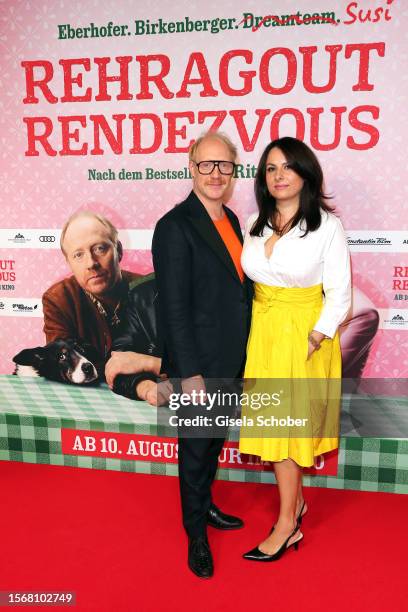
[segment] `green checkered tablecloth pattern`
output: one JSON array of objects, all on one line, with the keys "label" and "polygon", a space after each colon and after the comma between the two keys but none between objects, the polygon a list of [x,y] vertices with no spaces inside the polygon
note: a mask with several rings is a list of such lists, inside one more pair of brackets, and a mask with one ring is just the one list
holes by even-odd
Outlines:
[{"label": "green checkered tablecloth pattern", "polygon": [[[156,424],[156,410],[143,402],[132,401],[113,394],[106,385],[90,388],[53,383],[39,378],[22,378],[3,374],[0,378],[0,460],[48,464],[153,474],[177,475],[177,464],[149,461],[133,461],[109,458],[63,455],[61,451],[61,428],[162,436],[161,427]],[[399,493],[408,493],[408,439],[360,438],[350,433],[350,437],[342,437],[339,454],[338,476],[304,476],[305,486],[313,486]],[[227,469],[219,468],[218,479],[247,482],[274,482],[273,472],[231,468]],[[350,398],[344,398],[343,409],[346,414],[350,403]]]},{"label": "green checkered tablecloth pattern", "polygon": [[[408,494],[408,440],[398,440],[350,437],[341,439],[340,443],[338,473],[336,477],[332,476],[304,475],[303,480],[305,486],[313,486],[325,488],[363,490],[361,491],[378,491]],[[227,470],[219,469],[218,478],[224,480],[267,483],[275,481],[273,473],[233,469]]]},{"label": "green checkered tablecloth pattern", "polygon": [[141,473],[177,475],[177,465],[142,461],[135,461],[85,456],[63,455],[61,451],[61,428],[153,435],[159,435],[155,409],[144,402],[130,400],[112,393],[106,384],[95,387],[84,387],[51,382],[42,378],[20,377],[12,375],[0,375],[0,460],[59,465]]}]

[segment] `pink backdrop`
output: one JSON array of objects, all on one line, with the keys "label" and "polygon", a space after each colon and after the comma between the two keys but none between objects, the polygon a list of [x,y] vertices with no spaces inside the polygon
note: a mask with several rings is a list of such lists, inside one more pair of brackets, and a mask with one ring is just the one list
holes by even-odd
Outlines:
[{"label": "pink backdrop", "polygon": [[[1,156],[0,303],[2,342],[0,373],[12,372],[12,356],[22,348],[43,343],[40,297],[47,287],[69,272],[58,248],[58,232],[69,215],[83,206],[108,215],[122,232],[127,250],[123,267],[142,272],[151,271],[150,236],[157,219],[190,191],[190,180],[118,180],[120,169],[145,174],[146,168],[178,170],[186,166],[186,152],[179,152],[212,123],[207,119],[198,123],[207,113],[227,111],[222,127],[238,146],[243,167],[255,165],[273,130],[281,135],[297,135],[304,130],[304,140],[314,147],[325,171],[327,191],[335,195],[334,201],[349,236],[352,255],[354,283],[380,312],[380,326],[365,371],[365,376],[408,376],[408,261],[408,234],[404,233],[408,206],[406,175],[407,99],[404,59],[406,52],[407,14],[400,1],[333,2],[331,8],[321,0],[312,3],[316,14],[335,12],[335,23],[307,23],[307,2],[282,1],[278,7],[266,1],[190,3],[116,2],[15,2],[1,3],[1,109],[0,118]],[[186,16],[190,22],[223,18],[231,20],[231,29],[214,33],[206,31],[135,35],[135,23],[186,22]],[[118,100],[119,83],[108,83],[109,101],[96,101],[98,74],[94,58],[110,58],[107,74],[119,74],[118,56],[130,57],[128,87],[132,100]],[[115,126],[113,115],[124,115],[122,151],[115,153],[104,135],[100,136],[101,155],[89,154],[94,147],[92,115],[103,115],[112,130]],[[127,25],[126,36],[60,39],[58,25],[69,24],[71,29],[109,25]],[[65,92],[60,60],[89,59],[89,70],[77,63],[71,75],[82,74],[82,82],[72,83],[72,94],[78,96],[92,88],[91,101],[60,101]],[[243,223],[255,207],[252,178],[238,178],[231,203]],[[266,17],[273,10],[279,16],[298,13],[298,23],[258,28],[257,32],[243,25],[243,12]],[[58,117],[82,116],[86,127],[71,121],[70,131],[78,130],[78,140],[70,139],[72,150],[88,145],[88,154],[60,154],[64,142]],[[24,119],[43,118],[53,128],[47,142],[58,154],[49,155],[41,143],[30,140]],[[42,80],[45,66],[54,73],[47,84],[57,103],[49,103],[40,87],[33,88],[39,103],[28,103],[30,62],[42,62],[31,75]],[[146,84],[141,69],[152,55],[162,59],[148,62],[150,74],[157,74],[168,59],[168,74],[162,77],[168,92],[180,94],[165,98],[155,83]],[[134,142],[132,115],[147,114],[155,115],[155,131],[151,119],[142,119],[137,137],[145,150],[157,139],[155,151],[129,154]],[[89,180],[89,170],[102,172],[110,169],[116,174],[116,180]],[[139,98],[144,86],[151,92],[151,99]],[[329,57],[335,58],[329,88]],[[235,56],[228,64],[225,54],[233,50]],[[179,134],[168,128],[176,120]],[[307,57],[313,58],[312,68],[308,72]],[[46,125],[37,119],[36,130]],[[31,148],[39,155],[26,155]]]}]

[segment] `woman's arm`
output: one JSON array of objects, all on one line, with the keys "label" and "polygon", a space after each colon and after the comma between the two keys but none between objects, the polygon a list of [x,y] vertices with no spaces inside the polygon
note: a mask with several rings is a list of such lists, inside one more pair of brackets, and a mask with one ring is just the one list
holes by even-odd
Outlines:
[{"label": "woman's arm", "polygon": [[325,336],[333,338],[339,325],[345,320],[351,306],[351,280],[350,255],[344,230],[339,219],[330,214],[330,220],[328,224],[328,228],[327,245],[324,252],[323,269],[323,289],[325,296],[325,302],[319,319],[315,325],[313,331],[319,332]]}]

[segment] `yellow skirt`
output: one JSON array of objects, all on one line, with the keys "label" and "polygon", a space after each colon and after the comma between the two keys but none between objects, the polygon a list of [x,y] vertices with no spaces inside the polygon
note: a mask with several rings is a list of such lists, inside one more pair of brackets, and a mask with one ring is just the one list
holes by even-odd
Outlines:
[{"label": "yellow skirt", "polygon": [[318,320],[323,306],[322,284],[306,288],[284,288],[255,283],[251,328],[247,349],[247,358],[244,376],[246,380],[244,388],[242,416],[244,423],[241,432],[239,448],[241,453],[260,456],[263,460],[275,462],[290,458],[301,466],[308,467],[313,465],[315,457],[338,447],[339,420],[341,389],[341,354],[338,334],[332,339],[323,339],[320,349],[314,352],[308,361],[308,335]]}]

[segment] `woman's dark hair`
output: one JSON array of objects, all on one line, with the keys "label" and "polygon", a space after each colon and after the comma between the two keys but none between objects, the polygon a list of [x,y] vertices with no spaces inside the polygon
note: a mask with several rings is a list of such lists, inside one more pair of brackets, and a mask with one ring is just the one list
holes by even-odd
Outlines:
[{"label": "woman's dark hair", "polygon": [[300,196],[300,206],[296,214],[281,231],[286,232],[303,220],[305,227],[304,237],[309,231],[317,230],[321,223],[321,211],[333,211],[325,201],[331,196],[326,196],[323,191],[323,173],[317,158],[311,149],[303,142],[293,137],[284,137],[273,141],[265,148],[261,156],[255,180],[255,195],[259,211],[259,216],[249,232],[254,236],[259,236],[263,234],[263,230],[266,225],[275,231],[279,231],[276,225],[276,216],[277,210],[275,198],[269,193],[266,181],[266,164],[269,153],[273,148],[280,148],[291,168],[305,181]]}]

